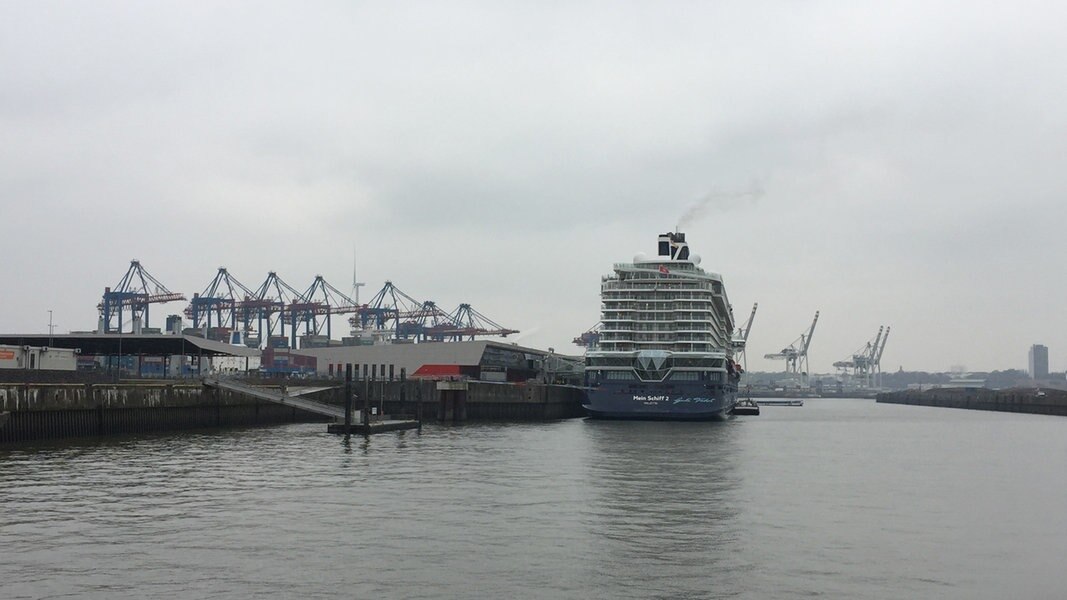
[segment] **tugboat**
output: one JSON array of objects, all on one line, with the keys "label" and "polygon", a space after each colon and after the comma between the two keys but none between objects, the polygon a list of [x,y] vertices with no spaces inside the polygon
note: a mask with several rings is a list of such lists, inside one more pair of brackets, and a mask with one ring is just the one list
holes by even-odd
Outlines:
[{"label": "tugboat", "polygon": [[586,354],[585,377],[586,394],[583,406],[591,418],[659,420],[723,420],[731,416],[736,403],[742,368],[735,360],[734,318],[721,275],[703,270],[700,257],[691,253],[684,233],[672,232],[659,235],[657,256],[637,255],[631,263],[614,264],[613,274],[602,278],[601,295],[603,309],[598,347],[589,349]]}]

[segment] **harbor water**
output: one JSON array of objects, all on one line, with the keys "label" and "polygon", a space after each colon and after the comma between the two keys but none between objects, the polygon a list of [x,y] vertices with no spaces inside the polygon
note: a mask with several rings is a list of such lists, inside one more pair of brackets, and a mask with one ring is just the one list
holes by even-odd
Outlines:
[{"label": "harbor water", "polygon": [[1067,589],[1067,418],[881,404],[868,400],[807,400],[804,407],[763,407],[762,415],[715,423],[563,421],[528,424],[466,424],[348,439],[326,434],[323,424],[62,442],[0,449],[0,598],[24,598],[877,598],[1060,598]]}]

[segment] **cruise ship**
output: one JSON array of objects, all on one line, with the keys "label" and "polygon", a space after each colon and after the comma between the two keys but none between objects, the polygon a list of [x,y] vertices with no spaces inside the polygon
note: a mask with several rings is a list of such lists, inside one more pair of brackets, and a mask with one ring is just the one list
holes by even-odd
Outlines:
[{"label": "cruise ship", "polygon": [[741,350],[734,336],[734,317],[720,274],[703,271],[700,257],[691,253],[684,233],[666,233],[658,237],[658,251],[655,257],[637,256],[632,263],[614,264],[614,274],[603,277],[601,286],[602,316],[598,347],[587,350],[585,372],[586,397],[583,405],[591,418],[663,420],[719,420],[728,418],[736,402],[741,369],[733,356]]}]

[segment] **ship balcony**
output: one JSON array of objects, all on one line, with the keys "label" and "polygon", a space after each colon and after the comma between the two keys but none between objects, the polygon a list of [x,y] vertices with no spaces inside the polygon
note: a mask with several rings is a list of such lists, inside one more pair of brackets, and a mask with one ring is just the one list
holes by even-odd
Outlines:
[{"label": "ship balcony", "polygon": [[601,340],[604,340],[605,335],[617,341],[620,335],[624,335],[632,337],[636,340],[673,340],[675,331],[666,331],[658,329],[601,329]]},{"label": "ship balcony", "polygon": [[702,291],[709,293],[721,293],[705,282],[690,279],[680,280],[672,280],[661,278],[653,279],[630,278],[623,281],[604,281],[601,286],[601,291],[615,291],[659,289]]},{"label": "ship balcony", "polygon": [[710,325],[716,322],[712,315],[685,313],[674,313],[672,320],[679,323],[700,323]]},{"label": "ship balcony", "polygon": [[680,300],[689,300],[684,298],[679,298],[673,294],[651,293],[640,294],[639,292],[634,294],[621,295],[602,294],[602,302],[674,302]]},{"label": "ship balcony", "polygon": [[713,312],[713,307],[708,303],[694,303],[686,301],[687,302],[675,302],[675,310],[685,310],[705,312]]},{"label": "ship balcony", "polygon": [[661,261],[654,258],[647,261],[636,263],[613,263],[614,270],[637,274],[649,274],[653,277],[661,277],[658,270],[660,266],[665,266],[672,271],[684,272],[691,273],[696,271],[695,265],[691,262],[668,260],[665,256]]},{"label": "ship balcony", "polygon": [[[623,327],[617,329],[607,328],[601,330],[600,340],[619,340],[620,336],[639,338],[643,338],[643,340],[653,340],[653,338],[659,338],[659,340],[673,340],[674,335],[679,333],[673,329],[657,329],[659,328],[639,329]],[[703,335],[706,341],[709,332],[703,331],[689,332],[690,335]]]},{"label": "ship balcony", "polygon": [[637,342],[673,343],[677,338],[674,332],[666,333],[652,332],[648,333],[636,332],[632,336],[632,341]]},{"label": "ship balcony", "polygon": [[711,343],[712,341],[706,333],[689,333],[677,332],[675,339],[678,342],[690,342]]},{"label": "ship balcony", "polygon": [[646,308],[644,309],[639,309],[633,313],[633,320],[648,320],[671,321],[677,320],[673,315],[674,310],[668,309],[654,309]]},{"label": "ship balcony", "polygon": [[686,345],[684,344],[680,344],[671,349],[671,351],[676,352],[702,352],[710,350],[710,346],[705,345],[693,344]]},{"label": "ship balcony", "polygon": [[635,340],[633,342],[634,347],[640,350],[663,350],[672,351],[675,344],[673,341]]}]

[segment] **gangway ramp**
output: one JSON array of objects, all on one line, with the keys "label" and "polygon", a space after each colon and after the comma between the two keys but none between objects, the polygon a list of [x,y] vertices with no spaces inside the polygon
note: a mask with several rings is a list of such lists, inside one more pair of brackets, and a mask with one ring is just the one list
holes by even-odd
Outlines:
[{"label": "gangway ramp", "polygon": [[301,397],[300,396],[335,388],[327,387],[302,387],[289,390],[277,390],[263,387],[244,384],[233,380],[215,377],[203,378],[203,384],[209,387],[226,390],[253,397],[257,399],[275,403],[333,418],[343,422],[345,418],[344,408]]}]

